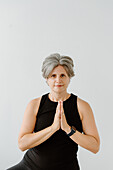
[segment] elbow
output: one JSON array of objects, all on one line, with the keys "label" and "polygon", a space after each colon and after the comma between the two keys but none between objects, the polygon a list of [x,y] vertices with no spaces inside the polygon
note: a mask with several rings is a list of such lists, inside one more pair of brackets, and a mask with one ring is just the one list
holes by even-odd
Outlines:
[{"label": "elbow", "polygon": [[93,147],[93,151],[91,151],[95,154],[97,154],[99,152],[100,148],[100,138],[98,138],[97,140],[96,138],[96,142],[93,146],[95,147]]},{"label": "elbow", "polygon": [[97,154],[99,152],[99,148],[97,148],[91,152],[95,153],[93,154]]},{"label": "elbow", "polygon": [[18,145],[19,149],[23,152],[25,151],[24,147],[22,147],[19,143]]},{"label": "elbow", "polygon": [[99,152],[100,148],[100,143],[98,143],[95,148],[92,152],[95,154],[97,154]]},{"label": "elbow", "polygon": [[25,149],[21,147],[18,148],[23,152],[25,151]]},{"label": "elbow", "polygon": [[18,146],[21,151],[24,152],[26,149],[23,145],[21,141],[18,141]]}]

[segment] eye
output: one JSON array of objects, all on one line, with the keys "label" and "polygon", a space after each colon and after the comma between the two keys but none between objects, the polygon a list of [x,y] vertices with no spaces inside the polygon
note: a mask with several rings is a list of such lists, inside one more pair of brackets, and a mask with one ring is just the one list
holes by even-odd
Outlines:
[{"label": "eye", "polygon": [[57,75],[54,74],[50,77],[55,77]]},{"label": "eye", "polygon": [[62,74],[61,73],[61,77],[64,77],[66,75]]}]

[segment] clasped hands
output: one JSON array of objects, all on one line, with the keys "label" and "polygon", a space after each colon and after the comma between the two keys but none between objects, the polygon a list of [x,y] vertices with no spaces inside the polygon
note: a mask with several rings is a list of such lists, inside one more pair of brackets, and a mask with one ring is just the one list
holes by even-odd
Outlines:
[{"label": "clasped hands", "polygon": [[67,133],[69,133],[71,131],[71,127],[68,125],[64,112],[63,105],[63,101],[58,101],[58,106],[57,104],[56,112],[54,118],[54,120],[52,126],[57,130],[61,129],[60,128],[66,132]]}]

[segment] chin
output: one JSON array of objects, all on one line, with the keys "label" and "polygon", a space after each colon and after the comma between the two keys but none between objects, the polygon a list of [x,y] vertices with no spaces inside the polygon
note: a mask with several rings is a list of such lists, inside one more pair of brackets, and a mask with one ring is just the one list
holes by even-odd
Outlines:
[{"label": "chin", "polygon": [[52,91],[60,93],[65,91],[65,89],[55,89]]}]

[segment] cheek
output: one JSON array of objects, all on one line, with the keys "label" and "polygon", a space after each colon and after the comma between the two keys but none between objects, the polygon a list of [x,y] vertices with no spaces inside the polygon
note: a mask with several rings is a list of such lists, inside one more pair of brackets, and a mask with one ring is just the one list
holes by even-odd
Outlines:
[{"label": "cheek", "polygon": [[66,82],[68,85],[70,81],[70,79],[67,79]]},{"label": "cheek", "polygon": [[70,81],[68,79],[67,83],[67,87],[69,85]]},{"label": "cheek", "polygon": [[54,83],[51,79],[49,82],[48,80],[48,84],[51,86],[53,86]]}]

